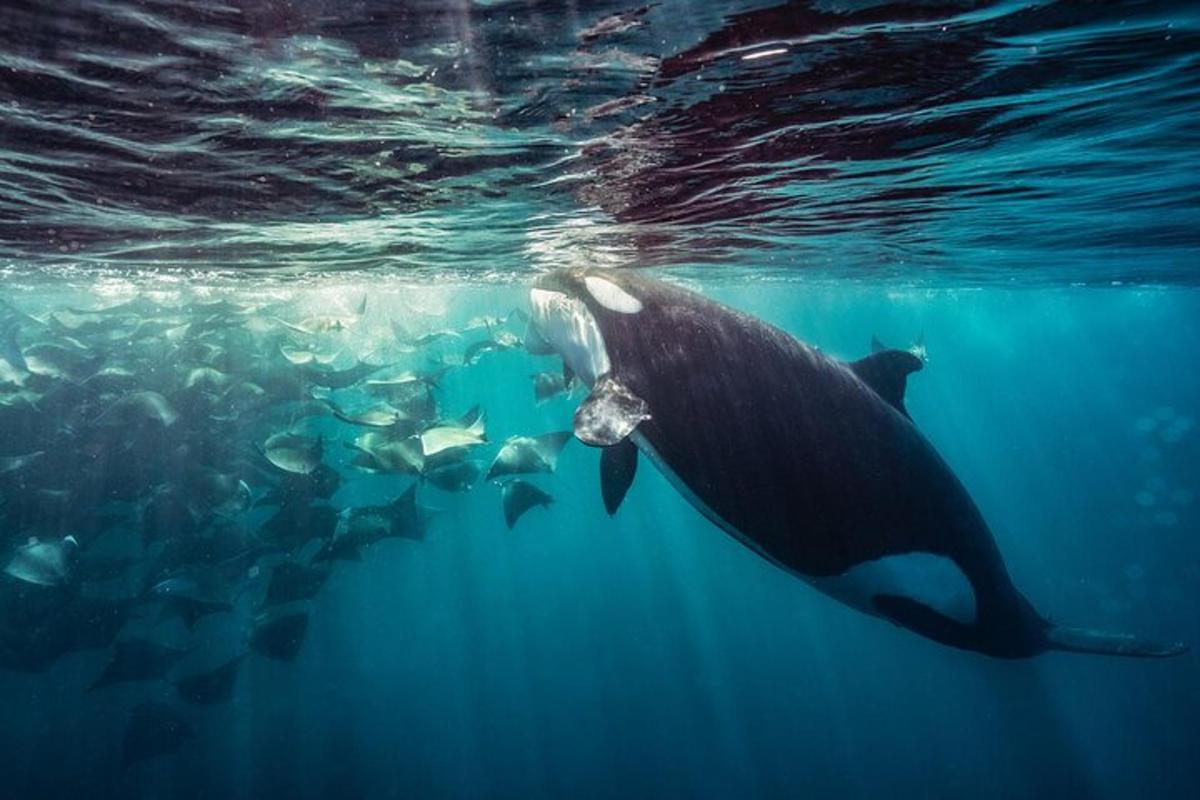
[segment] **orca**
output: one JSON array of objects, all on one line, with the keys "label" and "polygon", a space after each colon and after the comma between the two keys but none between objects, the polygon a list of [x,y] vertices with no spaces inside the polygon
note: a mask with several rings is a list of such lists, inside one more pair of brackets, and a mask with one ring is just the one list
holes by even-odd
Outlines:
[{"label": "orca", "polygon": [[842,602],[942,644],[999,658],[1024,658],[1052,650],[1149,657],[1176,655],[1188,649],[1181,643],[1160,644],[1129,635],[1058,626],[1041,616],[1013,584],[990,529],[963,484],[910,418],[903,402],[908,376],[923,367],[922,353],[882,348],[861,360],[842,363],[761,320],[685,289],[629,270],[575,269],[541,275],[530,292],[531,312],[525,345],[532,353],[561,355],[565,368],[591,391],[575,413],[573,434],[585,444],[601,448],[601,493],[608,513],[616,513],[633,479],[640,454],[646,456],[702,515],[756,553]]}]

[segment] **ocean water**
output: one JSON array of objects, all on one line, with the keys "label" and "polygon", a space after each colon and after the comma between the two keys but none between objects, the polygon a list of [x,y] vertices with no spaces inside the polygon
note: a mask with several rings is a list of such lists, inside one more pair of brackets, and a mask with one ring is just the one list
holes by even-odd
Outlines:
[{"label": "ocean water", "polygon": [[[0,797],[34,798],[1191,797],[1200,778],[1200,537],[1200,170],[1200,16],[1194,3],[535,2],[252,0],[215,4],[104,1],[0,6],[0,727]],[[1173,658],[1147,659],[1055,652],[1010,661],[945,646],[837,603],[718,530],[645,459],[618,513],[605,513],[596,450],[570,437],[542,469],[516,477],[550,497],[507,524],[504,483],[486,475],[508,437],[569,431],[586,387],[535,397],[535,375],[562,376],[561,359],[527,351],[530,286],[558,268],[635,270],[749,313],[844,361],[869,355],[873,340],[924,353],[924,368],[908,378],[907,411],[979,505],[1017,587],[1052,621],[1192,646]],[[800,414],[787,391],[730,408]],[[720,441],[727,418],[695,418],[695,436]],[[453,439],[437,464],[435,435]]]}]

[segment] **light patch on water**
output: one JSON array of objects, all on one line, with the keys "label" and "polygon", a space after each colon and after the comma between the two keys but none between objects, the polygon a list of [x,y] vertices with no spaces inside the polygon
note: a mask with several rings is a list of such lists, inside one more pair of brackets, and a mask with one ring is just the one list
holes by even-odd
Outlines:
[{"label": "light patch on water", "polygon": [[1168,510],[1162,510],[1155,513],[1153,519],[1156,525],[1164,527],[1172,527],[1178,524],[1179,519],[1176,512]]},{"label": "light patch on water", "polygon": [[546,215],[530,221],[535,223],[527,230],[524,251],[527,258],[537,271],[551,271],[561,269],[606,268],[619,268],[631,265],[630,255],[622,248],[614,246],[612,236],[612,226],[599,224],[592,219],[576,216]]},{"label": "light patch on water", "polygon": [[785,54],[788,52],[788,48],[775,48],[745,55],[741,57],[743,61],[748,61],[757,60],[773,56]]}]

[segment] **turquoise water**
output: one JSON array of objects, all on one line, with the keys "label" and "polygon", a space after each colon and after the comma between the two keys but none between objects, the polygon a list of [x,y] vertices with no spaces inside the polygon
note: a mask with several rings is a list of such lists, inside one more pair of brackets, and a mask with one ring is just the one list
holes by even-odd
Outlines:
[{"label": "turquoise water", "polygon": [[[733,4],[365,3],[343,8],[317,1],[192,7],[163,2],[65,4],[52,17],[35,4],[7,3],[0,22],[0,558],[8,568],[32,543],[77,542],[65,571],[41,582],[7,572],[0,581],[0,796],[161,798],[640,797],[1192,797],[1200,715],[1200,431],[1197,132],[1197,11],[1182,3]],[[569,430],[584,388],[537,402],[532,375],[562,366],[522,347],[529,286],[548,269],[584,266],[641,269],[766,320],[839,360],[867,355],[873,336],[898,348],[922,342],[928,361],[908,382],[907,410],[979,504],[1019,589],[1052,621],[1191,644],[1192,652],[1159,661],[1052,652],[1012,662],[944,647],[831,600],[718,531],[645,460],[619,513],[604,513],[595,450],[569,440],[552,471],[519,476],[554,498],[506,526],[500,486],[482,476],[507,437]],[[364,470],[365,425],[344,420],[379,402],[369,382],[410,369],[429,387],[389,399],[421,428],[482,409],[487,439],[464,450],[465,491],[439,487],[437,470]],[[323,560],[322,549],[415,485],[416,515],[350,559]],[[324,487],[302,484],[270,437],[290,431],[315,444]],[[318,590],[274,604],[271,583],[285,561],[320,571]],[[198,705],[178,684],[235,658],[230,692]],[[117,682],[97,681],[132,640],[166,648]],[[305,615],[305,631],[264,646],[264,624],[286,613]],[[388,367],[332,390],[330,373],[363,361]],[[217,604],[192,625],[162,609],[192,599]],[[697,435],[720,435],[719,418],[696,420]]]},{"label": "turquoise water", "polygon": [[[180,704],[170,683],[158,679],[84,692],[110,657],[106,648],[68,654],[38,675],[4,673],[6,760],[20,797],[107,791],[114,796],[351,796],[710,796],[791,794],[873,796],[884,790],[920,797],[1081,795],[1190,794],[1199,696],[1194,654],[1157,662],[1050,653],[1024,662],[1002,662],[942,647],[836,604],[735,543],[702,518],[653,469],[643,468],[615,520],[600,503],[596,452],[575,442],[564,448],[556,474],[531,477],[555,499],[505,529],[497,487],[482,482],[463,495],[420,486],[420,502],[439,509],[425,542],[385,541],[366,549],[362,563],[341,563],[310,606],[310,631],[294,663],[247,658],[229,703],[184,710],[197,735],[175,754],[120,768],[125,714],[146,697]],[[923,330],[930,364],[910,382],[908,405],[914,419],[962,478],[989,520],[1016,581],[1041,610],[1057,620],[1195,643],[1200,636],[1194,606],[1200,574],[1196,540],[1199,443],[1194,425],[1200,387],[1180,370],[1196,351],[1198,296],[1186,290],[917,290],[867,286],[727,283],[708,287],[710,295],[756,313],[840,357],[860,356],[871,333],[899,342]],[[580,393],[535,405],[529,375],[551,361],[515,350],[495,353],[446,376],[438,395],[446,410],[484,405],[490,440],[567,428]],[[377,291],[352,344],[390,338],[390,320],[462,326],[477,313],[500,313],[523,299],[518,289],[444,286]],[[191,635],[178,621],[156,624],[153,604],[133,610],[123,632],[199,648],[166,677],[190,674],[237,652],[263,586],[259,578],[231,612],[202,619]],[[328,457],[347,477],[329,503],[338,508],[390,501],[411,479],[356,473],[332,447]],[[290,301],[327,308],[353,306],[358,288],[344,283],[313,294],[288,289]],[[247,420],[212,428],[211,436],[263,440],[270,426]],[[326,419],[317,422],[332,441],[353,439],[354,428]],[[111,550],[124,534],[112,530],[94,539]],[[29,295],[25,307],[71,303]],[[241,517],[247,527],[262,522],[262,510]]]}]

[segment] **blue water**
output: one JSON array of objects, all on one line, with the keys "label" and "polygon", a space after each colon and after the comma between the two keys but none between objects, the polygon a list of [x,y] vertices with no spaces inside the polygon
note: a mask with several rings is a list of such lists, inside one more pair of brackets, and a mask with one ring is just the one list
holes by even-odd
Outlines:
[{"label": "blue water", "polygon": [[[60,656],[24,669],[55,612],[16,613],[38,587],[5,576],[0,585],[0,798],[796,797],[1192,797],[1200,778],[1200,536],[1200,173],[1193,169],[1200,142],[1200,18],[1193,3],[591,3],[254,1],[211,6],[141,2],[7,3],[0,11],[0,294],[23,347],[51,341],[132,369],[107,388],[66,375],[18,383],[0,369],[0,458],[42,451],[38,465],[0,476],[0,561],[29,541],[77,535],[84,559],[131,556],[129,572],[114,582],[76,581],[35,596],[129,599],[119,632],[91,645],[81,624]],[[594,450],[570,441],[553,473],[525,476],[555,499],[505,528],[499,487],[482,480],[461,494],[409,477],[367,474],[351,465],[357,428],[327,416],[302,418],[342,485],[313,504],[339,511],[390,502],[412,484],[432,515],[425,540],[389,539],[364,548],[361,562],[341,562],[305,609],[310,625],[295,661],[271,660],[246,645],[276,553],[248,559],[222,580],[231,608],[187,626],[159,619],[142,583],[198,570],[163,570],[165,546],[213,531],[258,542],[272,508],[166,517],[166,533],[146,534],[149,501],[184,486],[193,461],[232,471],[260,498],[283,479],[253,461],[266,438],[296,422],[301,395],[278,394],[222,415],[183,389],[188,370],[212,364],[227,376],[294,375],[277,342],[425,371],[519,321],[489,331],[471,321],[523,307],[534,276],[561,266],[641,267],[773,323],[838,359],[864,356],[873,336],[901,348],[922,339],[929,363],[908,381],[907,409],[981,507],[1018,587],[1052,620],[1191,644],[1191,653],[1159,661],[1051,653],[1011,662],[947,648],[840,605],[752,553],[702,518],[646,460],[617,516],[603,512]],[[478,404],[488,415],[484,467],[506,437],[569,429],[582,391],[535,404],[530,376],[560,362],[501,346],[445,373],[433,394],[444,417]],[[87,691],[120,641],[138,637],[192,649],[162,676]],[[160,433],[96,434],[96,415],[133,389],[161,390],[182,417]],[[158,701],[194,732],[169,752],[124,763],[135,708]],[[171,683],[246,651],[231,699],[207,707],[184,703]],[[217,356],[193,346],[219,299],[239,308]],[[78,311],[149,299],[158,305],[124,313],[112,336]],[[347,330],[307,336],[282,328],[328,313],[352,320]],[[409,352],[397,338],[447,329],[460,333]],[[61,508],[38,492],[68,490]]]}]

